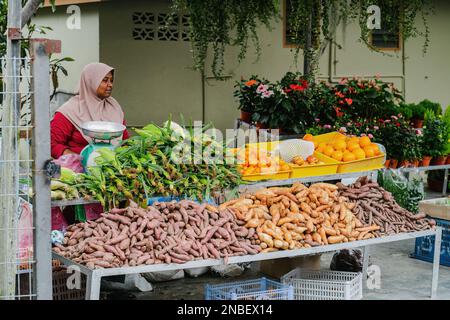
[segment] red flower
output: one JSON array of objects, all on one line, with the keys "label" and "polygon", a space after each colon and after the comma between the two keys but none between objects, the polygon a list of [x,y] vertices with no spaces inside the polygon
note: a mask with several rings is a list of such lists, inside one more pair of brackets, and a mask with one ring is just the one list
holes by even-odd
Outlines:
[{"label": "red flower", "polygon": [[345,98],[345,100],[348,105],[352,105],[353,101],[351,98]]},{"label": "red flower", "polygon": [[336,107],[334,107],[334,108],[336,112],[336,116],[338,117],[342,117],[344,114],[341,110],[340,108]]},{"label": "red flower", "polygon": [[398,122],[397,122],[394,124],[398,127],[400,127],[401,124]]},{"label": "red flower", "polygon": [[336,92],[335,95],[340,98],[344,98],[346,96],[340,92]]}]

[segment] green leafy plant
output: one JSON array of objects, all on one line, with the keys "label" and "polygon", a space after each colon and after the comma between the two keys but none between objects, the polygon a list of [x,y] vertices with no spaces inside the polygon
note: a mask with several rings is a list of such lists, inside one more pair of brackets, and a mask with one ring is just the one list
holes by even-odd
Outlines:
[{"label": "green leafy plant", "polygon": [[419,104],[412,104],[414,103],[410,104],[409,105],[412,111],[412,119],[423,120],[424,120],[425,116],[426,109],[421,105]]},{"label": "green leafy plant", "polygon": [[442,108],[440,104],[436,102],[433,102],[427,99],[426,99],[417,104],[426,110],[432,110],[436,116],[441,115],[442,115]]},{"label": "green leafy plant", "polygon": [[427,155],[435,157],[444,155],[446,151],[446,147],[448,142],[448,132],[446,127],[446,123],[443,121],[442,116],[436,116],[432,110],[427,110],[425,113],[425,118],[423,134],[423,145],[422,149],[424,155]]}]

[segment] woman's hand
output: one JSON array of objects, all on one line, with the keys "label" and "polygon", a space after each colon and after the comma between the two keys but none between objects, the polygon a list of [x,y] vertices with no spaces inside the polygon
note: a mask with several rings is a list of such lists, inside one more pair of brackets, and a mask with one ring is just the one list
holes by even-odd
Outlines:
[{"label": "woman's hand", "polygon": [[63,153],[63,155],[76,154],[76,153],[70,150],[71,149],[66,149]]}]

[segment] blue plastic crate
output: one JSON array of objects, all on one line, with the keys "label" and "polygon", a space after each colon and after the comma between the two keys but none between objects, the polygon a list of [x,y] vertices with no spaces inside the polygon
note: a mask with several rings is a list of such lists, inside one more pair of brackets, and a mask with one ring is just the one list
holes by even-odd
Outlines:
[{"label": "blue plastic crate", "polygon": [[205,285],[205,300],[293,300],[293,287],[289,285],[285,285],[268,279],[263,277],[259,279],[215,285]]},{"label": "blue plastic crate", "polygon": [[[411,255],[411,257],[417,259],[429,262],[433,262],[434,252],[435,236],[425,236],[427,237],[416,238],[415,247],[415,251]],[[450,266],[450,221],[439,219],[433,218],[436,222],[437,226],[442,226],[442,233],[441,252],[440,259],[440,264],[446,266]]]}]

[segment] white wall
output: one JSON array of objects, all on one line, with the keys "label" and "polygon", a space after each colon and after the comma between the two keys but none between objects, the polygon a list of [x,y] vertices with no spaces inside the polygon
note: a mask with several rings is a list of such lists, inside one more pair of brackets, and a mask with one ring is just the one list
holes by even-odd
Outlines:
[{"label": "white wall", "polygon": [[36,35],[36,37],[47,37],[53,39],[62,40],[62,51],[60,55],[55,55],[54,58],[59,57],[71,57],[76,60],[73,62],[67,62],[63,64],[69,72],[68,78],[61,74],[59,79],[60,89],[73,92],[78,84],[81,71],[86,64],[99,61],[99,33],[98,4],[87,4],[81,6],[81,30],[71,30],[67,28],[66,21],[69,16],[66,12],[68,6],[58,6],[55,13],[52,13],[50,8],[45,8],[39,9],[37,16],[31,20],[37,25],[50,26],[54,31],[48,31],[47,35]]}]

